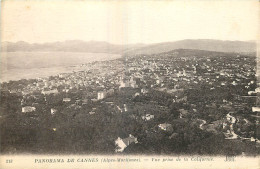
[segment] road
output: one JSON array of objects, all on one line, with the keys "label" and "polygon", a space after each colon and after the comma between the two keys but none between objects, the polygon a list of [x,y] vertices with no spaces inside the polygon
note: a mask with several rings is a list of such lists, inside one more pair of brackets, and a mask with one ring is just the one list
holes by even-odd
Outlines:
[{"label": "road", "polygon": [[235,117],[230,114],[232,113],[228,113],[226,116],[227,120],[231,123],[230,128],[230,134],[233,136],[226,138],[229,139],[237,139],[238,137],[238,135],[234,132],[234,128],[233,127],[236,122],[236,118]]},{"label": "road", "polygon": [[206,121],[202,119],[198,119],[202,121],[203,122],[199,125],[200,129],[204,130],[202,129],[204,128],[202,128],[205,123],[206,125]]},{"label": "road", "polygon": [[[237,120],[234,116],[231,115],[231,113],[228,113],[226,116],[227,120],[231,123],[230,128],[230,133],[233,135],[230,137],[225,138],[228,139],[235,139],[239,138],[245,140],[249,140],[255,142],[260,143],[260,140],[257,139],[253,137],[249,138],[244,137],[237,135],[234,131],[233,127]],[[249,121],[247,119],[243,119],[247,122],[245,123],[249,123]]]}]

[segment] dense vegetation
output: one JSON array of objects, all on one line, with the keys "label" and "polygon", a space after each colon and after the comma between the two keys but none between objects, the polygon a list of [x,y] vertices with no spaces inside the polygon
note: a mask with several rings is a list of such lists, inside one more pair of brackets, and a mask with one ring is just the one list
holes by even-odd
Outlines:
[{"label": "dense vegetation", "polygon": [[[82,105],[81,108],[61,101],[65,93],[47,96],[47,101],[45,104],[44,95],[39,94],[32,98],[27,98],[27,104],[37,101],[37,111],[30,113],[21,113],[21,107],[20,102],[22,98],[21,96],[7,92],[1,92],[1,110],[2,114],[1,123],[1,153],[22,153],[26,152],[35,153],[103,153],[107,154],[114,153],[116,147],[114,141],[119,137],[126,137],[130,133],[138,138],[138,144],[132,144],[123,152],[129,154],[141,154],[188,154],[192,153],[197,154],[240,154],[243,152],[247,152],[251,154],[258,154],[259,149],[255,149],[254,143],[245,142],[243,143],[233,140],[225,140],[224,135],[220,133],[214,133],[202,130],[198,126],[199,122],[195,121],[195,114],[179,120],[179,108],[190,108],[181,103],[171,103],[172,96],[166,93],[155,91],[150,92],[146,95],[141,95],[133,98],[132,95],[137,91],[129,89],[115,92],[115,94],[102,101],[94,102],[89,101],[88,105]],[[106,103],[112,101],[120,106],[125,102],[128,106],[128,111],[122,113],[113,106]],[[172,131],[163,131],[158,128],[158,124],[166,122],[172,124]],[[155,119],[148,121],[143,121],[140,117],[146,113],[155,114]],[[74,92],[65,95],[75,100],[82,95]],[[215,119],[202,113],[198,116],[211,121]],[[58,110],[55,115],[51,115],[50,109],[54,107]],[[93,107],[96,107],[95,114],[89,114]],[[215,116],[222,116],[223,114],[217,115]]]}]

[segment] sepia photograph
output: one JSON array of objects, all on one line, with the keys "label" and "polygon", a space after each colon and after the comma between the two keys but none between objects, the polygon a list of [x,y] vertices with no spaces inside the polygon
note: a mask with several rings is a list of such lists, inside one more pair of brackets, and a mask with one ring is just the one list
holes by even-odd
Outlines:
[{"label": "sepia photograph", "polygon": [[[151,0],[145,1],[125,0],[127,1],[103,0],[98,1],[84,0],[73,1],[69,0],[1,0],[1,8],[0,37],[1,41],[0,66],[0,168],[17,168],[19,159],[29,155],[32,161],[25,161],[33,164],[34,168],[41,168],[45,165],[51,168],[53,163],[75,162],[87,168],[89,164],[110,162],[117,168],[116,162],[124,162],[131,169],[131,162],[140,164],[148,162],[153,163],[151,168],[164,168],[163,164],[171,165],[170,161],[179,161],[199,162],[203,167],[203,162],[213,162],[206,168],[211,168],[213,164],[219,168],[214,157],[219,157],[239,167],[237,158],[254,160],[250,164],[242,163],[248,168],[259,168],[260,142],[260,89],[258,77],[260,31],[260,3],[256,0],[237,0],[189,1],[169,0],[161,1]],[[78,156],[70,161],[59,156]],[[59,167],[64,168],[65,163]],[[182,168],[180,162],[178,168]]]}]

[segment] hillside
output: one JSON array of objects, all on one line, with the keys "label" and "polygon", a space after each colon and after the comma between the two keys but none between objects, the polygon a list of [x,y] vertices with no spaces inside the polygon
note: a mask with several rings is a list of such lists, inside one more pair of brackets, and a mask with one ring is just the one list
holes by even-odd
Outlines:
[{"label": "hillside", "polygon": [[195,49],[175,49],[173,50],[156,54],[152,54],[151,56],[157,56],[161,57],[168,56],[184,57],[188,57],[195,56],[193,57],[200,56],[198,57],[204,56],[213,57],[230,56],[234,56],[234,53],[230,52],[223,52],[211,51]]},{"label": "hillside", "polygon": [[153,54],[167,52],[176,49],[195,49],[208,51],[227,52],[243,52],[248,53],[255,52],[256,50],[256,43],[252,42],[234,41],[230,41],[210,40],[181,40],[183,41],[169,42],[161,43],[149,45],[133,50],[128,50],[126,53],[130,55],[135,54]]}]

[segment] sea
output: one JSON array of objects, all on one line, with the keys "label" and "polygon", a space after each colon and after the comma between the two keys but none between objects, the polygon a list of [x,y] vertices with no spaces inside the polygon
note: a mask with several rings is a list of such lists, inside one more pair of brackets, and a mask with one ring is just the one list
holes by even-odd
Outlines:
[{"label": "sea", "polygon": [[16,81],[14,80],[27,79],[34,79],[40,77],[46,77],[60,74],[61,73],[67,73],[72,72],[78,70],[78,65],[86,64],[97,61],[101,61],[112,60],[120,58],[122,56],[119,54],[97,53],[70,52],[1,52],[0,55],[0,82],[7,82],[11,80]]}]

